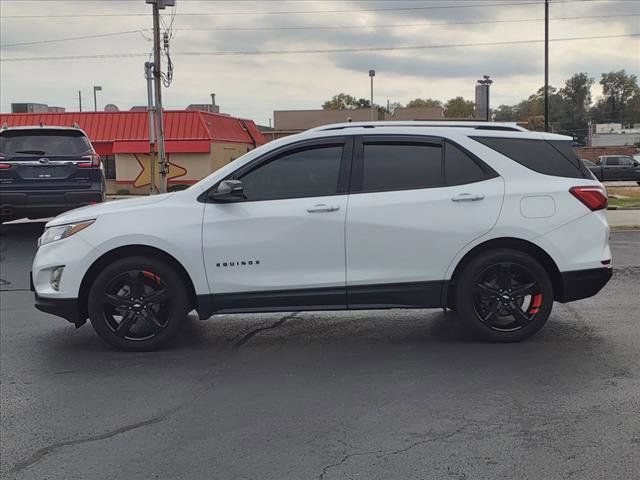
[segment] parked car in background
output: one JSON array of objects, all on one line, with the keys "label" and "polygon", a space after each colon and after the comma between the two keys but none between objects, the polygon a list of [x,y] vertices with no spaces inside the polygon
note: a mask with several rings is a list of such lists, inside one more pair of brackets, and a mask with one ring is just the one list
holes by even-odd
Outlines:
[{"label": "parked car in background", "polygon": [[600,156],[595,163],[583,159],[582,161],[587,167],[596,177],[599,181],[636,181],[640,186],[640,161],[637,160],[630,156],[616,155],[611,155],[607,156]]},{"label": "parked car in background", "polygon": [[33,263],[32,280],[36,308],[66,318],[80,327],[88,317],[98,334],[109,344],[125,350],[156,349],[174,336],[190,310],[196,309],[202,320],[216,313],[445,307],[457,311],[464,324],[481,339],[497,342],[523,341],[544,326],[555,301],[567,302],[595,295],[612,277],[606,190],[582,164],[572,148],[570,137],[529,131],[512,124],[441,122],[375,122],[328,125],[270,142],[237,159],[186,190],[168,194],[108,203],[63,214],[47,224]]},{"label": "parked car in background", "polygon": [[50,217],[74,208],[104,201],[105,195],[105,180],[100,157],[94,150],[85,132],[76,127],[9,127],[0,128],[0,218],[2,222],[23,218],[39,218]]}]

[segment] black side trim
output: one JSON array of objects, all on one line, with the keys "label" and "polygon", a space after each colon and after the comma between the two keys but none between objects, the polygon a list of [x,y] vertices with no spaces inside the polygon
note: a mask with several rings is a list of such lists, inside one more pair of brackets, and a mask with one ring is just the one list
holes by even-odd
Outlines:
[{"label": "black side trim", "polygon": [[442,305],[441,295],[444,281],[432,281],[430,282],[422,282],[353,286],[347,287],[347,298],[349,309],[390,308],[436,308]]},{"label": "black side trim", "polygon": [[562,292],[555,300],[563,303],[586,298],[593,296],[599,292],[606,284],[612,276],[612,268],[597,268],[592,269],[564,272],[561,273],[563,287]]},{"label": "black side trim", "polygon": [[346,294],[344,288],[336,287],[318,288],[283,290],[247,292],[239,292],[211,295],[212,299],[211,307],[215,313],[228,313],[306,310],[341,309],[346,309]]},{"label": "black side trim", "polygon": [[36,294],[34,294],[35,299],[34,304],[36,309],[46,313],[61,317],[77,325],[82,325],[85,321],[85,319],[80,319],[78,312],[78,300],[75,298],[56,299],[40,297]]},{"label": "black side trim", "polygon": [[353,286],[348,289],[337,287],[246,292],[239,292],[197,296],[197,310],[201,319],[205,319],[216,313],[242,313],[331,310],[404,308],[436,308],[442,306],[442,291],[446,282],[441,281]]}]

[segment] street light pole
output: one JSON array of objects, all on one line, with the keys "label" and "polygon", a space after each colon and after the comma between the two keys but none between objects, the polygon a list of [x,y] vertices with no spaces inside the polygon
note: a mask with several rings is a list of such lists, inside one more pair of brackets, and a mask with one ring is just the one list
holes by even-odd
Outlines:
[{"label": "street light pole", "polygon": [[100,86],[95,86],[93,87],[94,103],[94,111],[98,112],[97,107],[97,91],[102,91],[102,87]]},{"label": "street light pole", "polygon": [[544,94],[544,126],[545,132],[549,132],[549,95],[548,97],[549,89],[549,0],[545,0],[545,40],[544,44],[545,48],[544,53],[545,71]]},{"label": "street light pole", "polygon": [[373,91],[373,79],[375,75],[375,70],[371,69],[370,71],[369,69],[370,85],[370,109],[371,109],[370,113],[371,121],[375,120],[374,119],[374,112]]}]

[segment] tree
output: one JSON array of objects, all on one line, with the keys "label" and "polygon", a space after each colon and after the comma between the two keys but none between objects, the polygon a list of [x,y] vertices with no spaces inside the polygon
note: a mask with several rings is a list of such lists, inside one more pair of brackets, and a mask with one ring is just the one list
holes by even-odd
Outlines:
[{"label": "tree", "polygon": [[443,106],[441,101],[429,98],[427,99],[420,98],[416,98],[407,103],[406,108],[419,107],[442,107]]},{"label": "tree", "polygon": [[444,109],[445,117],[450,118],[472,118],[474,113],[474,101],[465,100],[462,96],[458,96],[453,98],[446,102]]},{"label": "tree", "polygon": [[589,77],[587,73],[584,72],[575,74],[566,80],[564,88],[560,89],[559,93],[563,98],[566,104],[569,120],[573,123],[584,123],[586,126],[588,110],[591,104],[591,87],[595,81],[593,78]]},{"label": "tree", "polygon": [[328,110],[356,109],[357,108],[370,108],[370,100],[362,98],[358,99],[350,95],[344,93],[340,93],[333,96],[331,100],[326,101],[322,106],[323,109]]},{"label": "tree", "polygon": [[638,79],[636,75],[627,74],[625,70],[602,73],[600,81],[603,91],[603,97],[596,104],[592,112],[592,118],[597,122],[605,122],[632,123],[636,117],[633,106],[635,102],[634,98],[640,95],[640,87],[638,84]]},{"label": "tree", "polygon": [[506,105],[500,105],[494,112],[494,121],[513,121],[517,120],[517,111],[515,107]]}]

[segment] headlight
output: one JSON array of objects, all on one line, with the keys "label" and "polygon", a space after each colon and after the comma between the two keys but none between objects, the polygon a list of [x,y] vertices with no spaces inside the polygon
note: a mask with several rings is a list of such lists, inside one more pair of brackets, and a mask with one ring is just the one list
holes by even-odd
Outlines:
[{"label": "headlight", "polygon": [[38,241],[38,247],[55,241],[69,237],[91,225],[96,220],[81,221],[83,222],[50,227],[46,229]]}]

